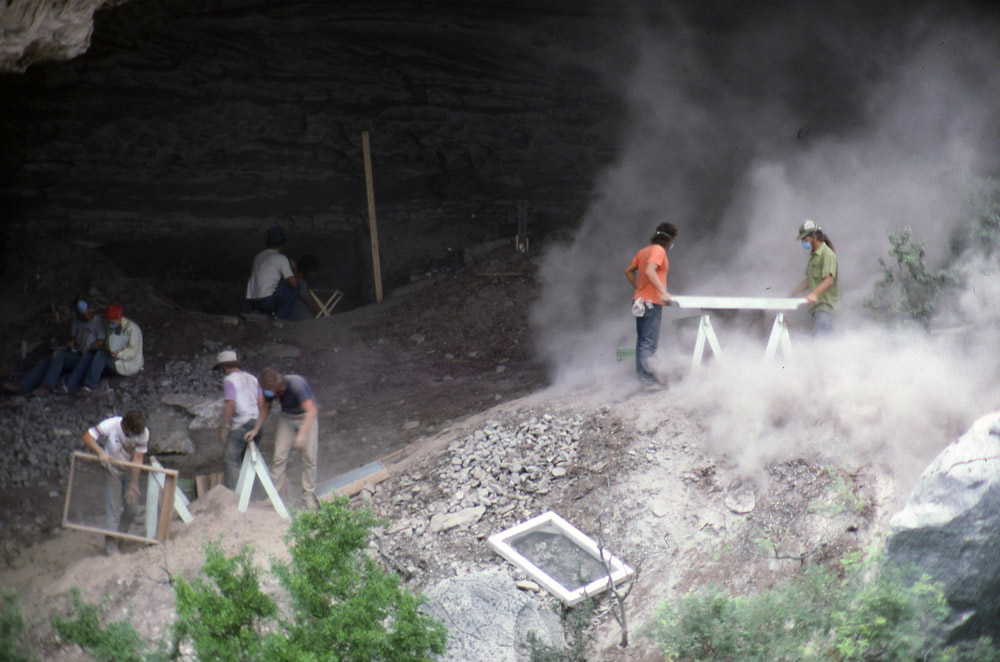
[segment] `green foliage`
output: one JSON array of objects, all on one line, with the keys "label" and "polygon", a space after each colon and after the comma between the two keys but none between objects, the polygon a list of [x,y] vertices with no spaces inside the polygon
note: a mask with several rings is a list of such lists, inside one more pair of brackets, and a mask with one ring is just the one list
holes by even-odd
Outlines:
[{"label": "green foliage", "polygon": [[363,552],[369,529],[378,523],[369,511],[348,509],[346,497],[331,503],[324,503],[319,511],[298,513],[289,530],[291,563],[275,565],[275,572],[291,599],[294,622],[287,625],[286,632],[270,638],[268,659],[303,659],[320,652],[326,659],[351,660],[410,661],[431,660],[430,654],[445,652],[446,631],[440,623],[418,611],[423,598],[403,590],[397,576],[384,571]]},{"label": "green foliage", "polygon": [[28,662],[33,659],[32,654],[21,646],[20,640],[25,628],[25,621],[21,612],[17,597],[14,593],[0,593],[0,662]]},{"label": "green foliage", "polygon": [[235,556],[227,558],[216,543],[206,546],[206,561],[201,571],[215,584],[213,586],[197,577],[190,584],[182,578],[175,583],[177,622],[172,626],[176,643],[190,639],[200,660],[234,661],[260,659],[264,623],[277,614],[277,607],[273,600],[260,590],[258,570],[253,566],[251,549],[245,548]]},{"label": "green foliage", "polygon": [[126,621],[113,622],[105,626],[101,622],[103,610],[96,605],[85,602],[81,597],[78,589],[74,588],[71,593],[75,619],[52,618],[52,625],[60,637],[64,640],[78,645],[89,652],[93,658],[99,662],[142,662],[146,658],[147,648],[145,643],[131,624]]},{"label": "green foliage", "polygon": [[864,302],[876,319],[887,322],[900,321],[914,321],[927,324],[933,315],[940,294],[960,285],[962,273],[961,265],[971,257],[980,256],[989,258],[1000,250],[1000,178],[986,178],[974,182],[966,206],[968,217],[953,235],[950,243],[951,261],[940,270],[929,269],[926,264],[924,244],[914,238],[912,230],[906,227],[890,235],[889,261],[880,257],[879,264],[883,279],[876,283],[873,292]]},{"label": "green foliage", "polygon": [[1000,179],[987,178],[977,182],[974,186],[968,200],[971,219],[964,231],[964,236],[960,235],[951,241],[953,254],[957,255],[968,250],[975,251],[988,256],[1000,248]]},{"label": "green foliage", "polygon": [[297,513],[290,526],[288,538],[291,563],[275,564],[274,571],[288,594],[290,614],[282,615],[275,601],[260,590],[260,576],[248,547],[228,558],[216,544],[208,544],[203,572],[207,579],[176,580],[177,620],[174,625],[172,649],[162,643],[151,653],[132,626],[126,622],[101,625],[102,610],[81,600],[77,590],[73,591],[74,620],[53,619],[53,625],[63,639],[80,645],[98,660],[158,662],[179,657],[181,644],[190,641],[199,660],[251,662],[255,661],[420,662],[444,652],[447,634],[443,625],[418,611],[423,598],[404,589],[396,576],[385,571],[364,553],[370,529],[378,523],[368,510],[350,510],[346,498],[324,503],[318,512],[305,511]]},{"label": "green foliage", "polygon": [[526,646],[531,662],[588,662],[587,648],[595,636],[590,629],[592,618],[597,605],[597,598],[590,598],[572,607],[562,607],[561,617],[564,629],[569,635],[569,648],[550,646],[542,642],[533,630],[529,632],[526,639]]},{"label": "green foliage", "polygon": [[962,647],[943,648],[941,626],[948,613],[941,586],[925,576],[916,577],[875,560],[863,564],[857,556],[847,556],[840,574],[820,567],[807,568],[788,583],[751,596],[732,596],[715,586],[690,594],[676,603],[663,605],[648,630],[668,660],[692,659],[735,660],[971,660],[991,648],[991,641],[982,641]]},{"label": "green foliage", "polygon": [[925,251],[923,242],[914,240],[911,228],[905,227],[889,236],[891,262],[879,258],[879,267],[883,275],[882,280],[876,283],[873,293],[866,299],[865,305],[877,319],[884,321],[913,320],[926,324],[933,315],[936,299],[940,293],[959,284],[957,278],[948,270],[930,270],[925,263]]}]

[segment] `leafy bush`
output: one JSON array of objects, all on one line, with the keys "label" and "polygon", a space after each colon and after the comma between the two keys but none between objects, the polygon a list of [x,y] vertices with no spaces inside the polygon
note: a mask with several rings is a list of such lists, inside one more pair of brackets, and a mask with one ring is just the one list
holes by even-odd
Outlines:
[{"label": "leafy bush", "polygon": [[916,240],[911,228],[905,227],[890,235],[889,261],[881,257],[878,264],[883,278],[875,284],[873,292],[865,301],[865,305],[880,321],[915,321],[926,324],[931,320],[941,294],[960,285],[962,280],[962,264],[979,257],[990,257],[1000,250],[1000,179],[986,178],[973,183],[966,205],[968,220],[958,227],[950,242],[951,255],[948,263],[940,270],[929,269],[925,262],[925,250],[923,242]]},{"label": "leafy bush", "polygon": [[664,605],[648,629],[667,659],[758,660],[999,660],[1000,655],[986,639],[965,646],[944,647],[940,626],[948,613],[941,586],[925,576],[916,577],[875,560],[862,564],[857,556],[845,557],[841,576],[821,567],[809,567],[787,584],[750,596],[730,596],[717,586],[690,594],[676,603]]},{"label": "leafy bush", "polygon": [[907,227],[890,235],[889,239],[891,247],[889,253],[892,263],[880,257],[879,267],[883,275],[882,280],[876,283],[873,293],[866,299],[865,306],[881,321],[914,320],[926,324],[933,315],[935,303],[940,293],[957,285],[959,281],[952,273],[945,269],[935,271],[928,269],[925,263],[925,250],[922,242],[914,240],[911,228]]},{"label": "leafy bush", "polygon": [[128,621],[116,621],[105,626],[101,622],[103,610],[96,605],[85,602],[81,597],[78,589],[74,588],[71,594],[75,619],[52,618],[52,626],[63,640],[74,643],[90,653],[93,658],[99,662],[139,662],[166,659],[163,645],[155,652],[149,652],[148,647],[134,627]]},{"label": "leafy bush", "polygon": [[182,578],[175,583],[177,621],[173,627],[176,649],[180,642],[190,639],[199,658],[203,660],[247,660],[260,659],[264,624],[277,614],[277,607],[273,600],[260,590],[258,570],[253,566],[251,549],[245,548],[235,556],[227,558],[216,543],[206,546],[206,561],[201,571],[214,583],[214,587],[197,577],[190,584]]},{"label": "leafy bush", "polygon": [[16,595],[12,593],[1,593],[0,598],[0,662],[30,662],[33,658],[30,652],[25,650],[21,645],[20,640],[25,628],[25,621],[21,612]]},{"label": "leafy bush", "polygon": [[318,660],[379,662],[426,661],[445,650],[446,632],[442,624],[418,611],[423,597],[408,592],[394,575],[383,570],[364,553],[371,527],[379,523],[368,510],[350,510],[344,498],[323,504],[318,512],[302,511],[295,515],[287,536],[291,558],[290,564],[276,563],[273,570],[288,594],[290,614],[282,615],[275,601],[260,590],[259,571],[254,567],[251,549],[226,558],[217,544],[208,544],[203,571],[209,581],[180,579],[175,583],[177,619],[173,628],[173,646],[162,644],[150,654],[133,626],[125,622],[101,625],[101,610],[82,601],[77,590],[73,592],[74,620],[52,619],[61,637],[86,649],[98,660],[132,661],[176,659],[184,642],[190,641],[199,660],[284,661]]}]

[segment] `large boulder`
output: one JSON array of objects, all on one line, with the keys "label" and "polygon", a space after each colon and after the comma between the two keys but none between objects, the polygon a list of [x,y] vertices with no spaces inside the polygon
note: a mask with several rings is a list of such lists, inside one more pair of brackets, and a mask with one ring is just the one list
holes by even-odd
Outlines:
[{"label": "large boulder", "polygon": [[500,570],[473,573],[446,579],[425,592],[429,602],[422,607],[426,613],[442,621],[448,630],[448,650],[442,660],[449,662],[465,662],[471,660],[488,660],[492,662],[520,662],[529,658],[525,643],[529,632],[534,632],[542,644],[561,647],[565,645],[559,619],[551,609],[540,607],[529,595],[518,589],[511,577]]},{"label": "large boulder", "polygon": [[892,519],[886,549],[890,560],[914,565],[944,583],[946,596],[952,611],[949,621],[950,638],[954,640],[978,637],[982,635],[1000,636],[1000,412],[981,417],[962,437],[942,451],[920,477],[905,508]]}]

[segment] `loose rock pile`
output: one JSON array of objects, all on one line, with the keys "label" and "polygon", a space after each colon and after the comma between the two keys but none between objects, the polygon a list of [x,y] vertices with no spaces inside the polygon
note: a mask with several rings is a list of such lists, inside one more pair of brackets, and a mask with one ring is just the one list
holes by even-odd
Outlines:
[{"label": "loose rock pile", "polygon": [[542,500],[579,467],[581,434],[585,424],[581,417],[531,413],[526,420],[490,421],[470,435],[451,444],[446,452],[408,474],[395,477],[372,497],[373,509],[390,519],[389,537],[395,541],[392,553],[408,560],[410,573],[445,563],[448,556],[442,546],[457,545],[477,546],[492,558],[483,541],[486,536],[538,513]]}]

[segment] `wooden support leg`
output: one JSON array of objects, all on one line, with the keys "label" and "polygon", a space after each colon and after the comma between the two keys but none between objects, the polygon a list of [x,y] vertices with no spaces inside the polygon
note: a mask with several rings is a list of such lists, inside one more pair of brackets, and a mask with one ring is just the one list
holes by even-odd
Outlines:
[{"label": "wooden support leg", "polygon": [[771,359],[775,357],[779,347],[786,358],[791,358],[792,353],[789,333],[783,313],[778,313],[775,320],[769,339],[765,355],[765,359]]},{"label": "wooden support leg", "polygon": [[722,352],[721,347],[710,321],[709,315],[705,314],[700,317],[698,332],[692,360],[692,367],[696,368],[700,366],[704,353],[705,344],[707,343],[713,354],[718,359],[722,359]]},{"label": "wooden support leg", "polygon": [[[148,474],[145,517],[145,533],[147,538],[156,538],[157,520],[156,515],[161,487],[159,481],[155,480],[156,474]],[[163,476],[158,476],[161,480]]]},{"label": "wooden support leg", "polygon": [[[188,508],[190,502],[179,486],[174,489],[174,496],[173,507],[183,522],[187,524],[193,522],[193,517]],[[161,490],[165,488],[165,479],[164,475],[157,472],[150,472],[150,482],[155,482]],[[155,457],[150,457],[150,464],[158,469],[163,467]],[[150,530],[147,522],[147,534]]]},{"label": "wooden support leg", "polygon": [[237,484],[236,490],[239,495],[238,508],[240,512],[246,512],[252,491],[255,477],[260,480],[275,509],[282,518],[289,519],[290,516],[280,496],[277,492],[272,482],[266,465],[255,443],[251,441],[248,445],[244,458]]}]

